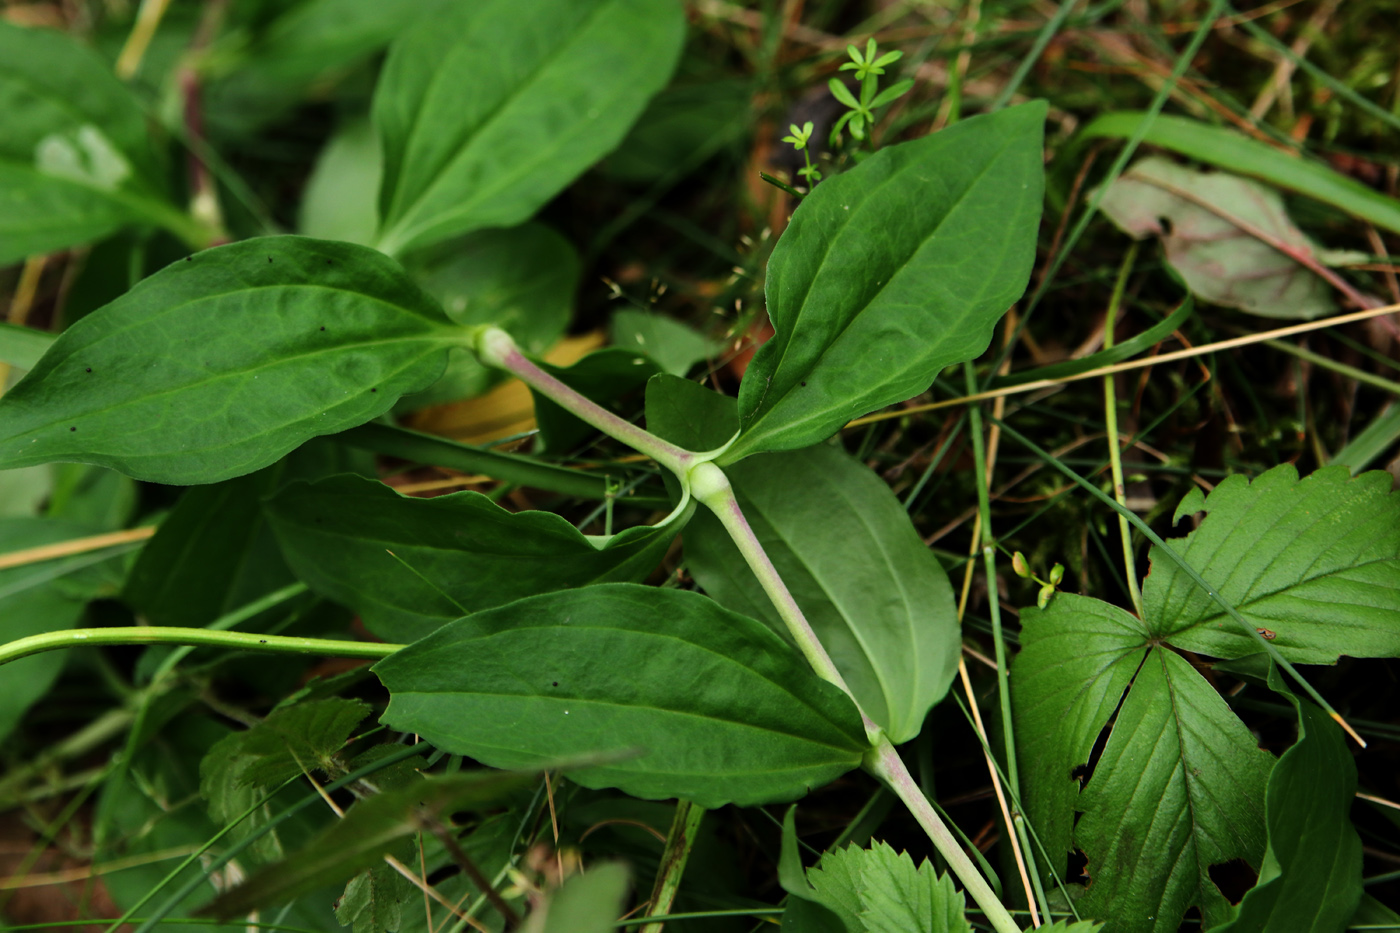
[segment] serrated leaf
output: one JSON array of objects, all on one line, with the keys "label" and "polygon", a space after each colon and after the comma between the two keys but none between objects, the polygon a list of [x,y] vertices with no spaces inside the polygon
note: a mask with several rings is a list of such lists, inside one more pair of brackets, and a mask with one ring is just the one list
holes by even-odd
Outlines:
[{"label": "serrated leaf", "polygon": [[631,873],[623,863],[614,862],[590,867],[586,874],[576,874],[565,880],[564,884],[533,912],[522,927],[522,933],[611,933],[615,929],[618,916],[623,913],[624,900],[630,884]]},{"label": "serrated leaf", "polygon": [[[1189,905],[1199,905],[1208,924],[1226,919],[1230,907],[1210,878],[1209,867],[1238,858],[1257,866],[1264,849],[1263,795],[1272,761],[1208,683],[1182,658],[1158,644],[1149,626],[1122,610],[1099,601],[1061,593],[1044,609],[1023,609],[1021,647],[1012,670],[1015,725],[1024,773],[1024,803],[1050,858],[1064,858],[1073,845],[1086,855],[1091,883],[1078,905],[1084,915],[1114,918],[1115,930],[1174,932]],[[1115,714],[1105,750],[1082,792],[1079,783],[1098,734]]]},{"label": "serrated leaf", "polygon": [[826,852],[819,865],[806,873],[816,899],[839,917],[849,933],[907,933],[914,930],[929,933],[971,933],[972,928],[965,916],[964,898],[946,873],[940,876],[926,860],[916,868],[908,852],[898,853],[886,843],[876,842],[868,849],[849,847]]},{"label": "serrated leaf", "polygon": [[1269,842],[1256,885],[1244,895],[1234,920],[1210,933],[1342,933],[1355,913],[1362,897],[1362,846],[1349,812],[1356,788],[1356,767],[1340,727],[1311,702],[1292,695],[1278,670],[1271,666],[1268,683],[1297,709],[1299,729],[1298,741],[1283,753],[1269,778],[1265,802]]},{"label": "serrated leaf", "polygon": [[385,412],[401,394],[423,388],[441,374],[449,348],[460,343],[460,332],[392,260],[364,247],[293,237],[272,237],[239,242],[196,254],[147,278],[122,297],[76,323],[59,338],[31,372],[0,400],[0,470],[55,460],[105,465],[139,479],[174,484],[208,483],[249,473],[274,461],[308,439],[358,425]]},{"label": "serrated leaf", "polygon": [[[737,498],[752,528],[866,714],[898,744],[918,735],[928,710],[945,695],[956,668],[962,642],[953,595],[944,571],[914,530],[902,505],[881,478],[835,446],[819,445],[808,449],[762,456],[725,468]],[[699,509],[685,532],[686,559],[698,583],[723,606],[763,620],[781,634],[787,630],[753,573],[713,513]]]},{"label": "serrated leaf", "polygon": [[731,463],[758,451],[802,448],[827,438],[850,418],[923,392],[944,366],[976,357],[988,345],[993,325],[1024,292],[1034,256],[1043,181],[1041,143],[1045,104],[1033,103],[966,120],[918,140],[885,147],[852,170],[820,183],[801,203],[773,253],[767,270],[766,300],[775,335],[754,355],[738,395],[743,434],[720,463]]},{"label": "serrated leaf", "polygon": [[[1391,476],[1379,471],[1354,477],[1342,466],[1319,469],[1300,482],[1294,467],[1285,463],[1250,481],[1241,475],[1227,478],[1202,502],[1195,498],[1182,507],[1207,511],[1198,529],[1168,543],[1291,662],[1332,663],[1342,654],[1358,657],[1400,656],[1400,493],[1391,492]],[[1185,649],[1223,659],[1259,652],[1259,646],[1173,563],[1160,558],[1153,548],[1153,568],[1142,590],[1152,634]]]},{"label": "serrated leaf", "polygon": [[438,747],[498,767],[529,767],[562,755],[634,751],[639,756],[569,772],[570,779],[588,787],[614,787],[647,800],[683,796],[706,808],[789,800],[858,766],[868,744],[858,714],[847,696],[815,676],[798,655],[760,623],[727,611],[697,593],[624,584],[604,584],[577,590],[535,596],[455,621],[374,666],[392,696],[382,721],[396,729],[415,732]]},{"label": "serrated leaf", "polygon": [[5,132],[0,135],[0,267],[31,256],[98,239],[129,223],[145,223],[173,227],[189,234],[193,225],[164,196],[157,164],[151,149],[146,118],[136,97],[115,77],[99,56],[57,31],[19,27],[0,20],[0,111],[6,115]]},{"label": "serrated leaf", "polygon": [[535,773],[475,771],[427,778],[403,789],[384,792],[356,803],[340,820],[285,860],[262,867],[240,885],[222,893],[199,913],[223,919],[242,915],[259,908],[284,903],[325,885],[341,883],[356,872],[376,865],[388,852],[417,833],[428,819],[438,819],[456,811],[489,807],[537,779]]},{"label": "serrated leaf", "polygon": [[1194,294],[1208,301],[1272,318],[1312,318],[1335,309],[1331,285],[1253,232],[1264,233],[1300,255],[1312,256],[1318,248],[1291,222],[1279,193],[1253,181],[1223,172],[1202,173],[1156,156],[1139,160],[1116,180],[1099,200],[1099,208],[1122,230],[1138,240],[1154,235],[1160,237],[1166,257]]},{"label": "serrated leaf", "polygon": [[381,195],[380,248],[394,255],[476,229],[511,226],[524,220],[620,142],[651,96],[665,86],[679,54],[685,26],[680,4],[670,0],[483,0],[442,5],[393,44],[376,92],[372,111],[385,151],[385,175]]},{"label": "serrated leaf", "polygon": [[538,593],[604,582],[642,580],[656,567],[680,525],[630,527],[598,547],[561,516],[543,511],[508,512],[480,493],[463,492],[426,499],[404,497],[380,482],[341,475],[312,484],[291,484],[268,502],[265,509],[284,554],[297,576],[317,591],[358,611],[373,633],[394,642],[415,641],[452,619]]}]

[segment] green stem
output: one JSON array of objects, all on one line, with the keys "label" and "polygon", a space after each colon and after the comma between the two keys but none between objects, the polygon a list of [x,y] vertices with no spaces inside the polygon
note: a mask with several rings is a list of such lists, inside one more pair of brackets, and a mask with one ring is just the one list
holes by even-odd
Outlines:
[{"label": "green stem", "polygon": [[641,428],[605,409],[527,359],[507,333],[495,327],[486,327],[476,335],[475,351],[483,363],[505,370],[581,419],[606,434],[627,444],[683,478],[696,461],[696,455]]},{"label": "green stem", "polygon": [[[1103,377],[1105,402],[1105,419],[1115,500],[1126,509],[1126,497],[1118,430],[1115,376],[1110,374]],[[1139,242],[1134,241],[1125,256],[1117,277],[1105,319],[1104,350],[1114,347],[1114,330],[1128,276],[1136,256]],[[1126,518],[1119,513],[1118,520],[1125,564],[1125,577],[1131,600],[1140,619],[1145,617],[1141,592],[1136,575],[1136,564],[1132,543],[1131,529]]]},{"label": "green stem", "polygon": [[219,631],[202,628],[151,626],[119,626],[101,628],[64,630],[26,637],[0,645],[0,665],[49,650],[89,645],[171,644],[286,653],[378,659],[394,653],[404,645]]},{"label": "green stem", "polygon": [[640,933],[662,933],[665,920],[655,919],[669,914],[677,893],[689,855],[693,847],[697,831],[705,813],[705,809],[687,800],[679,800],[664,849],[661,867],[658,873],[648,909],[647,916],[650,920]]},{"label": "green stem", "polygon": [[[803,613],[744,516],[727,477],[719,467],[712,463],[696,465],[690,476],[692,495],[714,513],[728,533],[774,606],[800,651],[818,676],[837,686],[850,696],[852,692]],[[874,741],[881,731],[862,711],[868,733]]]},{"label": "green stem", "polygon": [[920,790],[893,745],[883,735],[878,744],[866,757],[866,769],[886,782],[920,824],[993,928],[998,933],[1022,933],[1019,927]]},{"label": "green stem", "polygon": [[1266,345],[1343,376],[1374,387],[1400,397],[1400,383],[1376,375],[1280,340],[1264,340]]}]

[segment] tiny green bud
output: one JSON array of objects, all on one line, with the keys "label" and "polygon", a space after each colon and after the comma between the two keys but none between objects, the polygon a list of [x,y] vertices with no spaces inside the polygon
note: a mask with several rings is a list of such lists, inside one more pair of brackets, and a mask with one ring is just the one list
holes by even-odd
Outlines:
[{"label": "tiny green bud", "polygon": [[1056,563],[1052,568],[1049,578],[1051,584],[1057,586],[1061,583],[1064,573],[1064,568],[1062,564]]},{"label": "tiny green bud", "polygon": [[1020,577],[1029,579],[1032,575],[1025,557],[1022,552],[1018,551],[1013,553],[1012,564],[1013,571]]},{"label": "tiny green bud", "polygon": [[1049,584],[1045,584],[1040,590],[1037,597],[1037,607],[1043,610],[1048,604],[1050,600],[1056,592],[1054,587]]}]

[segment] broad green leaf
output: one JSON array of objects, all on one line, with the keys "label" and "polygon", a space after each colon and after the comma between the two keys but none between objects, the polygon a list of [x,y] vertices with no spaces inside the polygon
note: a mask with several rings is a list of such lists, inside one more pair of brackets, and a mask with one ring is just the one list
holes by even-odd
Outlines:
[{"label": "broad green leaf", "polygon": [[712,451],[722,446],[734,437],[739,427],[738,415],[734,399],[724,396],[697,383],[673,375],[662,373],[651,378],[646,385],[646,429],[667,440],[691,451]]},{"label": "broad green leaf", "polygon": [[[202,791],[212,782],[227,777],[206,765],[216,760],[221,768],[227,766],[229,759],[242,759],[236,763],[237,784],[267,789],[305,772],[318,771],[332,774],[336,769],[334,757],[370,710],[363,701],[337,698],[329,698],[301,703],[272,712],[266,719],[249,729],[229,735],[214,747],[224,751],[201,768]],[[205,796],[214,804],[214,798],[206,791]],[[224,819],[235,814],[223,812]]]},{"label": "broad green leaf", "polygon": [[760,623],[728,611],[696,593],[623,584],[603,585],[533,597],[460,619],[378,663],[374,668],[392,696],[382,720],[393,729],[413,732],[442,749],[497,767],[533,767],[552,758],[598,752],[637,751],[637,757],[568,772],[571,779],[587,787],[614,787],[647,800],[683,796],[706,808],[787,801],[858,766],[868,742],[850,698],[812,673],[799,656]]},{"label": "broad green leaf", "polygon": [[1212,933],[1342,933],[1361,901],[1361,842],[1348,814],[1356,787],[1356,767],[1340,727],[1312,703],[1289,692],[1280,673],[1271,665],[1268,683],[1298,710],[1299,730],[1298,740],[1281,756],[1269,777],[1265,807],[1269,841],[1256,886],[1246,893],[1233,921]]},{"label": "broad green leaf", "polygon": [[46,516],[81,523],[103,531],[114,531],[124,527],[133,519],[137,505],[137,491],[135,481],[114,471],[81,464],[54,464],[49,466],[53,479],[45,511]]},{"label": "broad green leaf", "polygon": [[324,92],[371,58],[425,13],[430,14],[436,4],[422,0],[309,0],[297,3],[277,3],[270,6],[281,14],[255,33],[238,56],[218,57],[210,64],[221,71],[207,81],[202,100],[212,132],[217,136],[245,136],[292,110],[316,91]]},{"label": "broad green leaf", "polygon": [[[537,361],[539,367],[597,403],[624,417],[628,417],[633,413],[620,406],[620,401],[641,388],[659,371],[659,366],[652,358],[631,348],[619,347],[594,351],[569,367],[559,367]],[[532,391],[543,450],[558,454],[567,454],[588,440],[598,435],[598,431],[544,396]]]},{"label": "broad green leaf", "polygon": [[373,242],[378,224],[376,194],[382,173],[379,142],[368,119],[351,120],[339,128],[322,149],[302,194],[298,230],[304,236],[369,245]]},{"label": "broad green leaf", "polygon": [[[1195,532],[1167,542],[1291,662],[1332,663],[1342,654],[1358,657],[1400,657],[1400,493],[1391,492],[1392,477],[1376,470],[1353,478],[1345,466],[1322,468],[1300,481],[1293,465],[1281,465],[1252,480],[1237,475],[1224,480],[1202,503],[1195,499],[1183,509],[1203,509],[1208,513]],[[1154,548],[1153,569],[1142,590],[1152,633],[1176,646],[1223,659],[1259,652],[1259,646],[1172,562],[1157,558]]]},{"label": "broad green leaf", "polygon": [[679,526],[644,526],[627,529],[600,546],[558,515],[542,511],[509,512],[477,492],[463,492],[426,499],[405,497],[379,482],[341,475],[312,484],[295,483],[285,488],[265,506],[284,554],[297,576],[317,591],[358,611],[372,632],[392,642],[415,641],[452,619],[541,592],[605,582],[642,580],[656,567]]},{"label": "broad green leaf", "polygon": [[32,369],[55,339],[55,335],[29,327],[0,322],[0,362],[24,370]]},{"label": "broad green leaf", "polygon": [[[74,626],[82,614],[87,599],[100,594],[91,587],[94,565],[111,560],[111,551],[77,555],[0,570],[0,643]],[[12,662],[3,668],[4,691],[0,691],[0,741],[10,734],[28,709],[48,692],[67,659],[67,652],[47,652]],[[32,517],[0,519],[0,554],[85,537],[103,530],[69,521]]]},{"label": "broad green leaf", "polygon": [[680,322],[661,314],[632,310],[621,310],[614,314],[611,326],[612,342],[617,346],[642,352],[655,361],[662,371],[677,376],[683,376],[696,364],[715,355],[722,349],[722,345]]},{"label": "broad green leaf", "polygon": [[[867,715],[898,744],[918,735],[928,710],[944,696],[956,669],[962,640],[953,595],[942,567],[916,534],[901,503],[877,475],[836,447],[821,444],[808,449],[753,458],[725,469],[751,527]],[[688,566],[705,591],[726,607],[764,621],[781,634],[787,630],[758,581],[718,520],[707,510],[698,510],[684,534]]]},{"label": "broad green leaf", "polygon": [[1192,293],[1210,302],[1273,318],[1313,318],[1336,309],[1331,286],[1297,261],[1255,235],[1257,229],[1303,256],[1314,256],[1318,247],[1291,222],[1279,193],[1242,177],[1221,172],[1201,173],[1157,156],[1141,159],[1114,181],[1099,201],[1099,207],[1120,229],[1139,240],[1155,235],[1161,239],[1167,262],[1179,273]]},{"label": "broad green leaf", "polygon": [[916,867],[908,853],[898,853],[886,843],[877,842],[869,849],[846,847],[825,853],[819,865],[806,872],[816,900],[838,916],[849,933],[905,933],[916,930],[928,933],[973,933],[964,913],[964,896],[956,890],[949,874],[938,875],[926,859]]},{"label": "broad green leaf", "polygon": [[[1357,180],[1341,174],[1322,164],[1281,151],[1272,145],[1252,139],[1232,129],[1214,126],[1184,117],[1157,115],[1153,118],[1142,141],[1227,170],[1252,176],[1323,202],[1390,231],[1400,233],[1400,200],[1386,196]],[[1079,134],[1081,139],[1134,137],[1148,114],[1130,111],[1104,114],[1085,127]]]},{"label": "broad green leaf", "polygon": [[[1184,659],[1159,644],[1150,627],[1118,608],[1087,598],[1059,593],[1045,610],[1023,609],[1021,647],[1012,670],[1015,726],[1023,772],[1023,802],[1051,859],[1065,858],[1072,846],[1087,855],[1090,885],[1077,903],[1082,915],[1111,918],[1124,933],[1174,931],[1190,905],[1200,906],[1207,925],[1227,920],[1230,906],[1208,875],[1211,866],[1239,858],[1257,867],[1264,850],[1263,796],[1272,761],[1217,693]],[[1105,749],[1081,791],[1093,743],[1113,720]]]},{"label": "broad green leaf", "polygon": [[821,183],[802,201],[769,260],[766,287],[767,309],[776,333],[755,355],[740,388],[739,405],[744,432],[721,462],[729,464],[759,451],[803,448],[828,437],[851,418],[925,391],[944,366],[976,357],[988,344],[993,326],[1025,289],[1034,257],[1043,188],[1042,138],[1045,104],[1032,103],[965,120],[922,139],[885,147],[855,168]]},{"label": "broad green leaf", "polygon": [[426,819],[443,819],[458,811],[490,807],[538,778],[534,773],[477,771],[427,778],[401,789],[383,792],[357,803],[337,822],[283,861],[264,866],[239,885],[223,893],[199,913],[220,918],[239,916],[259,908],[284,903],[327,885],[345,882],[349,877],[380,862],[383,856],[421,830]]},{"label": "broad green leaf", "polygon": [[586,873],[573,875],[551,896],[534,911],[521,928],[522,933],[613,933],[618,917],[623,914],[624,902],[630,883],[630,872],[625,864],[614,862],[589,867]]},{"label": "broad green leaf", "polygon": [[31,256],[94,240],[130,223],[157,224],[198,238],[198,231],[164,196],[159,169],[151,149],[146,119],[135,96],[115,77],[98,55],[56,31],[24,28],[0,21],[0,113],[5,114],[5,131],[0,136],[0,267]]},{"label": "broad green leaf", "polygon": [[[582,264],[571,242],[549,227],[533,222],[509,229],[481,231],[440,244],[405,260],[416,281],[443,306],[449,317],[462,326],[493,324],[509,332],[516,343],[528,353],[544,353],[562,337],[571,317]],[[400,411],[480,395],[505,374],[484,366],[465,350],[453,354],[445,375],[426,390],[401,400]]]},{"label": "broad green leaf", "polygon": [[685,32],[681,5],[673,0],[481,0],[477,2],[442,4],[393,44],[374,99],[374,121],[383,141],[385,163],[379,248],[394,255],[476,229],[512,226],[526,219],[618,143],[651,97],[665,85],[677,59]]},{"label": "broad green leaf", "polygon": [[314,441],[270,467],[242,477],[187,490],[141,552],[127,579],[122,598],[154,625],[200,627],[287,584],[295,578],[282,557],[262,510],[262,499],[292,480],[315,478],[351,468],[337,445]]},{"label": "broad green leaf", "polygon": [[385,413],[399,395],[425,387],[440,375],[450,346],[460,343],[460,332],[390,259],[364,247],[292,237],[246,240],[196,254],[147,278],[125,295],[70,327],[15,388],[0,399],[0,469],[52,461],[75,461],[108,466],[139,479],[174,484],[208,483],[248,473],[273,462],[309,438],[341,431]]}]

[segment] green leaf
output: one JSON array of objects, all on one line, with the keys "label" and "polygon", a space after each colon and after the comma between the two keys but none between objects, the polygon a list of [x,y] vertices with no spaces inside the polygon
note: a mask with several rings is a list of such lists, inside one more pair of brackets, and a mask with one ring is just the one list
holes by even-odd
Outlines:
[{"label": "green leaf", "polygon": [[[1021,649],[1012,668],[1015,725],[1023,771],[1023,802],[1051,859],[1063,858],[1073,846],[1087,855],[1091,884],[1077,903],[1085,915],[1111,918],[1124,933],[1175,931],[1188,906],[1199,905],[1207,925],[1227,920],[1230,906],[1210,878],[1209,867],[1239,858],[1257,866],[1264,849],[1263,792],[1273,761],[1200,674],[1178,655],[1161,646],[1151,627],[1118,608],[1092,599],[1061,593],[1043,610],[1028,607],[1022,613]],[[1106,747],[1081,792],[1080,787],[1095,741],[1112,720]]]},{"label": "green leaf", "polygon": [[290,484],[266,504],[267,513],[282,550],[297,576],[317,591],[356,610],[373,633],[392,642],[415,641],[452,619],[541,592],[605,582],[643,580],[658,564],[679,526],[631,527],[599,546],[559,515],[542,511],[508,512],[480,493],[464,492],[424,499],[402,496],[380,482],[340,475],[312,484]]},{"label": "green leaf", "polygon": [[[726,468],[740,506],[758,538],[863,709],[898,744],[918,735],[928,710],[945,695],[956,669],[962,642],[952,590],[939,563],[917,535],[902,504],[876,474],[835,446],[820,446],[756,458]],[[684,535],[689,568],[705,591],[726,607],[765,621],[779,633],[787,630],[758,581],[718,520],[706,509],[696,514]]]},{"label": "green leaf", "polygon": [[[430,15],[436,4],[419,0],[307,0],[303,2],[268,4],[271,11],[281,13],[253,37],[234,64],[207,80],[202,99],[211,130],[217,136],[246,136],[291,111],[318,90],[323,94],[367,61],[425,13]],[[212,64],[216,70],[223,63],[215,56]]]},{"label": "green leaf", "polygon": [[[0,569],[0,643],[74,626],[82,614],[88,596],[95,595],[80,583],[75,589],[66,578],[111,558],[110,552],[100,552]],[[14,661],[3,669],[4,690],[0,692],[0,741],[4,740],[21,720],[27,710],[47,693],[67,660],[67,652],[49,652]],[[0,554],[92,535],[97,529],[74,522],[47,518],[17,517],[0,520]]]},{"label": "green leaf", "polygon": [[[245,731],[232,734],[216,745],[227,750],[225,757],[243,759],[237,766],[239,785],[271,788],[290,778],[315,770],[333,774],[338,767],[333,758],[371,709],[362,701],[337,698],[328,698],[304,702],[274,711],[260,723]],[[202,788],[212,778],[220,778],[208,767],[201,767]]]},{"label": "green leaf", "polygon": [[32,369],[55,339],[55,335],[29,327],[0,322],[0,362],[24,370]]},{"label": "green leaf", "polygon": [[1336,309],[1331,287],[1326,281],[1254,234],[1257,229],[1302,256],[1313,256],[1319,248],[1291,222],[1279,193],[1258,183],[1223,172],[1201,173],[1156,156],[1140,160],[1115,180],[1099,201],[1099,208],[1122,230],[1138,240],[1154,235],[1160,237],[1167,260],[1194,294],[1207,301],[1271,318],[1313,318]]},{"label": "green leaf", "polygon": [[1043,182],[1041,143],[1045,104],[1033,103],[966,120],[921,139],[884,148],[852,170],[825,181],[802,201],[769,261],[766,286],[767,310],[777,333],[754,356],[738,395],[744,432],[720,463],[732,463],[759,451],[801,448],[826,438],[852,417],[923,392],[944,366],[976,357],[987,346],[994,324],[1025,289],[1034,256]]},{"label": "green leaf", "polygon": [[653,433],[685,449],[696,451],[712,451],[722,446],[734,437],[740,427],[735,400],[711,390],[700,384],[669,374],[658,374],[648,381],[646,389],[646,427]]},{"label": "green leaf", "polygon": [[614,787],[647,800],[682,796],[705,808],[787,801],[858,766],[868,742],[850,698],[814,675],[799,656],[760,623],[727,611],[696,593],[623,584],[606,584],[529,598],[455,621],[374,666],[392,697],[382,720],[394,729],[413,732],[442,749],[497,767],[530,767],[560,756],[635,750],[640,756],[569,772],[569,778],[587,787]]},{"label": "green leaf", "polygon": [[164,197],[160,171],[151,149],[147,122],[138,101],[97,55],[57,31],[23,28],[0,21],[0,112],[5,113],[5,131],[0,136],[0,267],[28,257],[100,238],[129,223],[150,223],[166,227],[197,240],[202,234]]},{"label": "green leaf", "polygon": [[1299,720],[1299,738],[1279,759],[1269,778],[1266,795],[1268,845],[1257,885],[1245,894],[1234,920],[1211,933],[1342,933],[1355,912],[1362,897],[1362,849],[1360,839],[1350,820],[1350,807],[1356,788],[1356,768],[1340,726],[1311,702],[1292,695],[1277,669],[1270,665],[1269,685],[1297,708]]},{"label": "green leaf", "polygon": [[[531,222],[511,229],[478,231],[409,257],[407,267],[418,283],[443,306],[449,317],[462,326],[493,324],[507,331],[526,353],[544,353],[562,337],[571,317],[582,264],[571,242],[547,226]],[[444,376],[426,390],[403,399],[398,409],[409,410],[481,394],[505,375],[481,364],[466,350],[454,353]]]},{"label": "green leaf", "polygon": [[632,349],[645,353],[665,372],[675,376],[684,376],[696,364],[719,353],[722,345],[680,322],[661,314],[632,310],[621,310],[614,314],[611,324],[612,342],[619,347]]},{"label": "green leaf", "polygon": [[1328,465],[1346,465],[1354,476],[1379,457],[1400,439],[1400,405],[1391,403],[1378,414],[1366,427],[1351,438],[1344,448],[1331,457]]},{"label": "green leaf", "polygon": [[1092,921],[1078,921],[1060,920],[1040,927],[1038,933],[1099,933],[1103,928],[1103,924]]},{"label": "green leaf", "polygon": [[[816,900],[835,913],[849,933],[907,933],[914,930],[929,933],[972,933],[972,928],[965,916],[964,898],[946,873],[939,876],[926,859],[916,868],[908,853],[898,853],[886,843],[876,841],[870,849],[848,847],[825,852],[819,865],[806,873]],[[784,928],[788,929],[788,917],[784,915]]]},{"label": "green leaf", "polygon": [[490,807],[538,778],[534,773],[477,771],[427,778],[401,789],[383,792],[357,803],[340,820],[285,860],[262,867],[243,883],[222,894],[199,913],[224,919],[239,916],[259,908],[284,903],[324,886],[346,881],[351,875],[376,865],[386,853],[416,834],[428,819],[437,820],[458,811]]},{"label": "green leaf", "polygon": [[[624,417],[632,414],[621,407],[621,400],[644,386],[649,379],[659,371],[658,364],[650,357],[631,348],[616,347],[599,350],[589,354],[571,366],[559,367],[536,360],[540,368],[597,403]],[[598,435],[598,431],[543,395],[532,390],[536,417],[543,449],[554,454],[568,454],[588,440]]]},{"label": "green leaf", "polygon": [[364,247],[292,237],[246,240],[191,256],[146,279],[122,297],[69,328],[25,378],[0,400],[0,469],[58,460],[104,465],[140,479],[173,484],[209,483],[251,472],[274,461],[311,437],[338,432],[383,414],[401,394],[423,388],[441,373],[449,347],[461,342],[460,332],[390,259]]},{"label": "green leaf", "polygon": [[[1250,481],[1241,475],[1227,478],[1204,500],[1205,518],[1193,533],[1168,543],[1291,662],[1332,663],[1342,654],[1358,657],[1400,657],[1400,493],[1391,492],[1391,476],[1377,470],[1352,478],[1347,467],[1324,467],[1299,482],[1296,469],[1285,463]],[[1153,568],[1143,587],[1144,606],[1155,636],[1168,639],[1175,646],[1221,658],[1233,658],[1258,652],[1260,647],[1173,563],[1159,558],[1154,547]]]},{"label": "green leaf", "polygon": [[746,129],[750,120],[753,85],[749,80],[718,79],[695,84],[674,85],[664,90],[653,99],[626,137],[598,168],[604,175],[637,184],[648,184],[675,180],[684,172],[695,169],[718,151],[736,144]]},{"label": "green leaf", "polygon": [[670,0],[485,0],[467,4],[443,4],[393,44],[376,92],[373,111],[385,152],[379,247],[393,255],[476,229],[511,226],[524,220],[619,143],[650,97],[666,85],[682,45],[685,24],[680,4]]},{"label": "green leaf", "polygon": [[625,864],[614,862],[589,867],[586,874],[576,874],[568,878],[560,888],[533,912],[521,928],[522,933],[612,933],[616,928],[616,920],[623,912],[624,902],[630,883],[630,873]]},{"label": "green leaf", "polygon": [[378,139],[368,119],[351,120],[340,127],[323,148],[308,179],[301,199],[298,230],[305,236],[368,245],[372,243],[378,226],[376,194],[383,173]]},{"label": "green leaf", "polygon": [[154,625],[200,627],[293,581],[294,576],[279,553],[277,543],[262,511],[262,499],[292,480],[313,478],[349,469],[334,444],[312,442],[270,467],[240,478],[187,490],[141,552],[129,574],[123,594],[124,600]]},{"label": "green leaf", "polygon": [[[1249,138],[1233,130],[1209,125],[1187,118],[1157,115],[1153,120],[1142,141],[1228,170],[1258,178],[1277,186],[1303,194],[1393,232],[1400,233],[1400,202],[1327,167]],[[1136,134],[1146,115],[1140,111],[1104,114],[1082,130],[1079,138],[1087,140],[1101,137],[1130,138]]]}]

